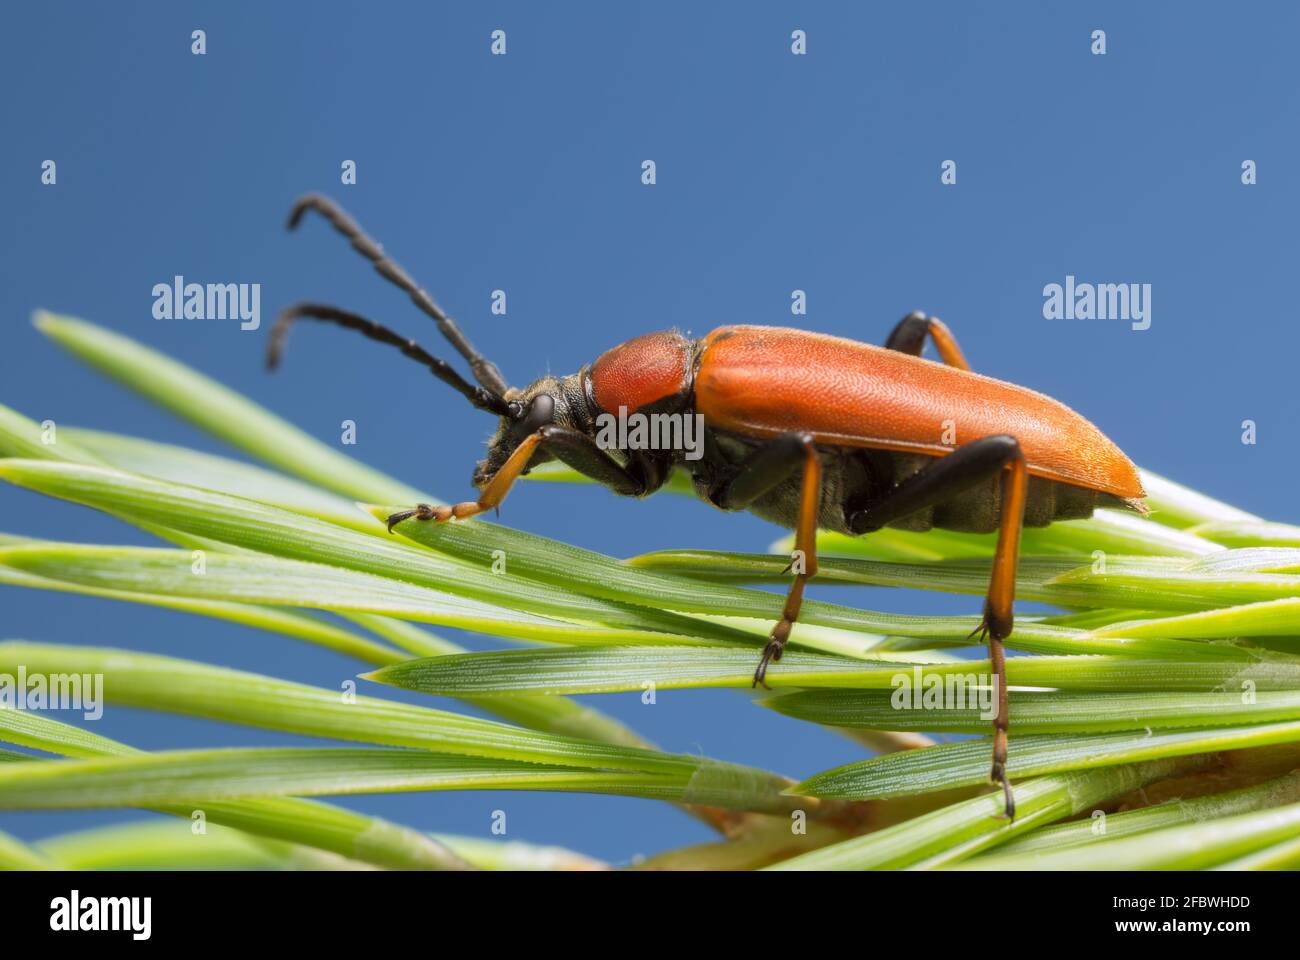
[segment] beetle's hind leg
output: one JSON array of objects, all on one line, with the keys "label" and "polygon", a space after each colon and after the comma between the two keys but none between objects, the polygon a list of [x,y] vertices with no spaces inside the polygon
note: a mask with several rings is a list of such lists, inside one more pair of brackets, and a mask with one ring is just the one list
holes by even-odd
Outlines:
[{"label": "beetle's hind leg", "polygon": [[994,722],[991,780],[1002,787],[1005,797],[1005,817],[1014,819],[1014,799],[1006,771],[1009,716],[1004,644],[1013,627],[1013,609],[1018,553],[1028,487],[1028,476],[1024,456],[1017,439],[1008,435],[996,435],[973,441],[936,460],[860,510],[846,507],[846,523],[852,532],[859,535],[879,529],[893,521],[938,504],[996,474],[1002,473],[999,531],[982,621],[973,634],[987,639],[998,704]]},{"label": "beetle's hind leg", "polygon": [[927,337],[932,340],[944,363],[965,370],[970,370],[969,364],[948,327],[936,317],[929,316],[916,310],[902,319],[894,328],[885,343],[886,348],[918,356],[922,353]]},{"label": "beetle's hind leg", "polygon": [[744,460],[735,474],[711,493],[711,500],[722,509],[737,510],[745,508],[802,469],[802,479],[796,530],[795,553],[791,566],[795,576],[782,611],[782,617],[772,630],[753,678],[753,686],[767,686],[765,680],[769,664],[780,660],[794,624],[800,613],[805,585],[817,573],[816,534],[820,511],[822,478],[821,463],[811,434],[793,432],[778,436],[759,447]]}]

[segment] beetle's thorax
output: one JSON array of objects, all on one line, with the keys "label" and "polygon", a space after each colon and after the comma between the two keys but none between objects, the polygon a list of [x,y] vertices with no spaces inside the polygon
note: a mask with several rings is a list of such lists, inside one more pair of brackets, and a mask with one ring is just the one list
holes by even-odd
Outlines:
[{"label": "beetle's thorax", "polygon": [[589,405],[597,413],[618,414],[622,408],[629,412],[679,410],[690,404],[698,344],[673,331],[664,331],[638,337],[613,348],[600,356],[583,374]]}]

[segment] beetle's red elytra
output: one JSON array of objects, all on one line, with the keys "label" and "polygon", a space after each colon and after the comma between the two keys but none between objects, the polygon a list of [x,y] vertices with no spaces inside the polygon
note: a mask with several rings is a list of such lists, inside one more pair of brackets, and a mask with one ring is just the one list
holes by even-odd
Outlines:
[{"label": "beetle's red elytra", "polygon": [[[717,329],[704,338],[695,381],[696,408],[720,428],[769,437],[792,430],[808,430],[819,443],[943,456],[964,441],[1002,433],[1015,435],[1024,453],[1029,474],[1130,500],[1140,500],[1145,494],[1133,463],[1089,421],[1056,400],[1031,390],[955,367],[937,364],[906,353],[831,336],[791,329],[740,326]],[[957,443],[943,443],[944,421],[955,423]]]},{"label": "beetle's red elytra", "polygon": [[[647,334],[612,348],[574,375],[542,378],[523,388],[512,388],[427,293],[330,199],[310,194],[297,202],[288,221],[293,229],[309,209],[320,213],[388,280],[402,289],[431,318],[472,369],[474,384],[414,342],[355,313],[322,304],[301,303],[282,312],[271,332],[267,365],[277,365],[290,325],[301,318],[330,322],[399,348],[479,407],[499,416],[499,426],[473,476],[479,498],[450,506],[418,505],[389,517],[389,530],[408,520],[443,522],[497,508],[516,479],[537,464],[556,459],[621,495],[644,497],[660,489],[676,468],[688,471],[700,498],[723,510],[746,510],[793,529],[802,565],[795,568],[783,611],[762,652],[752,682],[766,686],[769,665],[780,660],[800,612],[805,585],[817,573],[816,536],[818,528],[859,536],[887,526],[912,530],[944,529],[998,533],[983,618],[974,632],[987,639],[998,696],[991,779],[1003,788],[1006,817],[1014,818],[1014,797],[1006,771],[1008,717],[1004,641],[1011,632],[1020,529],[1089,516],[1097,505],[1146,512],[1142,483],[1135,465],[1092,423],[1049,396],[972,372],[951,331],[938,319],[914,312],[899,322],[882,347],[790,328],[726,325],[695,341],[671,331]],[[607,449],[596,441],[598,418],[627,414],[698,416],[703,424],[703,455],[671,449]],[[921,358],[926,341],[932,342],[943,362]]]}]

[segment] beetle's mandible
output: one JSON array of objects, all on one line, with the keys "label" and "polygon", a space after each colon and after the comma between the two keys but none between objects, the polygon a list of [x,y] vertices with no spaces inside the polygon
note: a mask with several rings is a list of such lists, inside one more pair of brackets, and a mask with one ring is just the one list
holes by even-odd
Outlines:
[{"label": "beetle's mandible", "polygon": [[[803,560],[757,666],[753,684],[764,684],[769,666],[780,659],[799,615],[805,584],[817,573],[816,533],[819,528],[859,536],[887,526],[910,530],[942,529],[999,533],[979,633],[988,642],[998,698],[991,779],[1004,790],[1006,817],[1014,817],[1014,799],[1006,771],[1008,717],[1004,641],[1012,631],[1017,556],[1022,527],[1090,516],[1096,506],[1116,506],[1145,513],[1143,485],[1132,462],[1089,421],[1062,404],[1034,391],[972,372],[949,329],[937,319],[913,312],[898,323],[883,347],[789,328],[728,325],[694,341],[673,332],[651,333],[615,347],[573,375],[542,378],[524,388],[509,387],[496,366],[479,354],[450,317],[331,200],[310,194],[297,202],[288,221],[293,229],[309,209],[323,215],[382,276],[408,293],[470,365],[474,384],[414,342],[353,312],[306,302],[283,311],[271,332],[267,365],[277,365],[289,326],[301,317],[332,323],[399,348],[480,408],[499,416],[499,426],[473,476],[479,498],[450,506],[419,505],[390,516],[388,524],[468,518],[499,505],[517,478],[539,463],[557,459],[618,494],[642,497],[659,490],[676,467],[690,471],[698,496],[722,510],[748,510],[794,530]],[[596,440],[598,417],[620,413],[700,415],[704,423],[703,455],[693,460],[672,449],[607,449]],[[932,341],[943,362],[920,357],[927,340]]]}]

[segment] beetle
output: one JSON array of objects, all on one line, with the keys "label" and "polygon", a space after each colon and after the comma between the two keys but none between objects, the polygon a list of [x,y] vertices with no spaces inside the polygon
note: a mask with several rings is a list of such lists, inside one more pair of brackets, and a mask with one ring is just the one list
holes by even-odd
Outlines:
[{"label": "beetle", "polygon": [[[524,388],[509,387],[497,367],[476,350],[452,319],[333,200],[311,193],[294,204],[287,226],[294,230],[309,210],[321,215],[434,322],[472,370],[474,384],[418,344],[360,315],[324,304],[300,303],[281,312],[271,331],[266,361],[272,369],[278,364],[290,325],[303,318],[339,325],[402,350],[477,407],[499,416],[499,425],[472,477],[478,498],[453,505],[420,504],[389,516],[388,529],[408,520],[439,522],[467,518],[498,507],[518,477],[554,458],[622,496],[646,497],[661,488],[676,467],[688,470],[699,498],[723,510],[745,510],[794,530],[798,568],[755,671],[753,685],[764,684],[770,665],[780,660],[800,612],[805,586],[817,573],[816,534],[819,529],[857,536],[887,527],[918,531],[938,529],[998,533],[981,623],[971,635],[987,641],[997,692],[991,779],[1005,794],[1005,818],[1014,819],[1014,796],[1006,772],[1008,717],[1004,642],[1010,634],[1021,527],[1087,517],[1100,505],[1146,513],[1144,489],[1135,465],[1095,425],[1059,402],[1032,390],[972,372],[950,329],[938,319],[916,311],[901,319],[882,347],[790,328],[725,325],[694,341],[674,331],[652,333],[615,346],[573,375],[543,377]],[[597,439],[601,416],[627,412],[702,417],[703,455],[689,460],[680,449],[611,448]],[[920,356],[931,341],[941,361]]]}]

